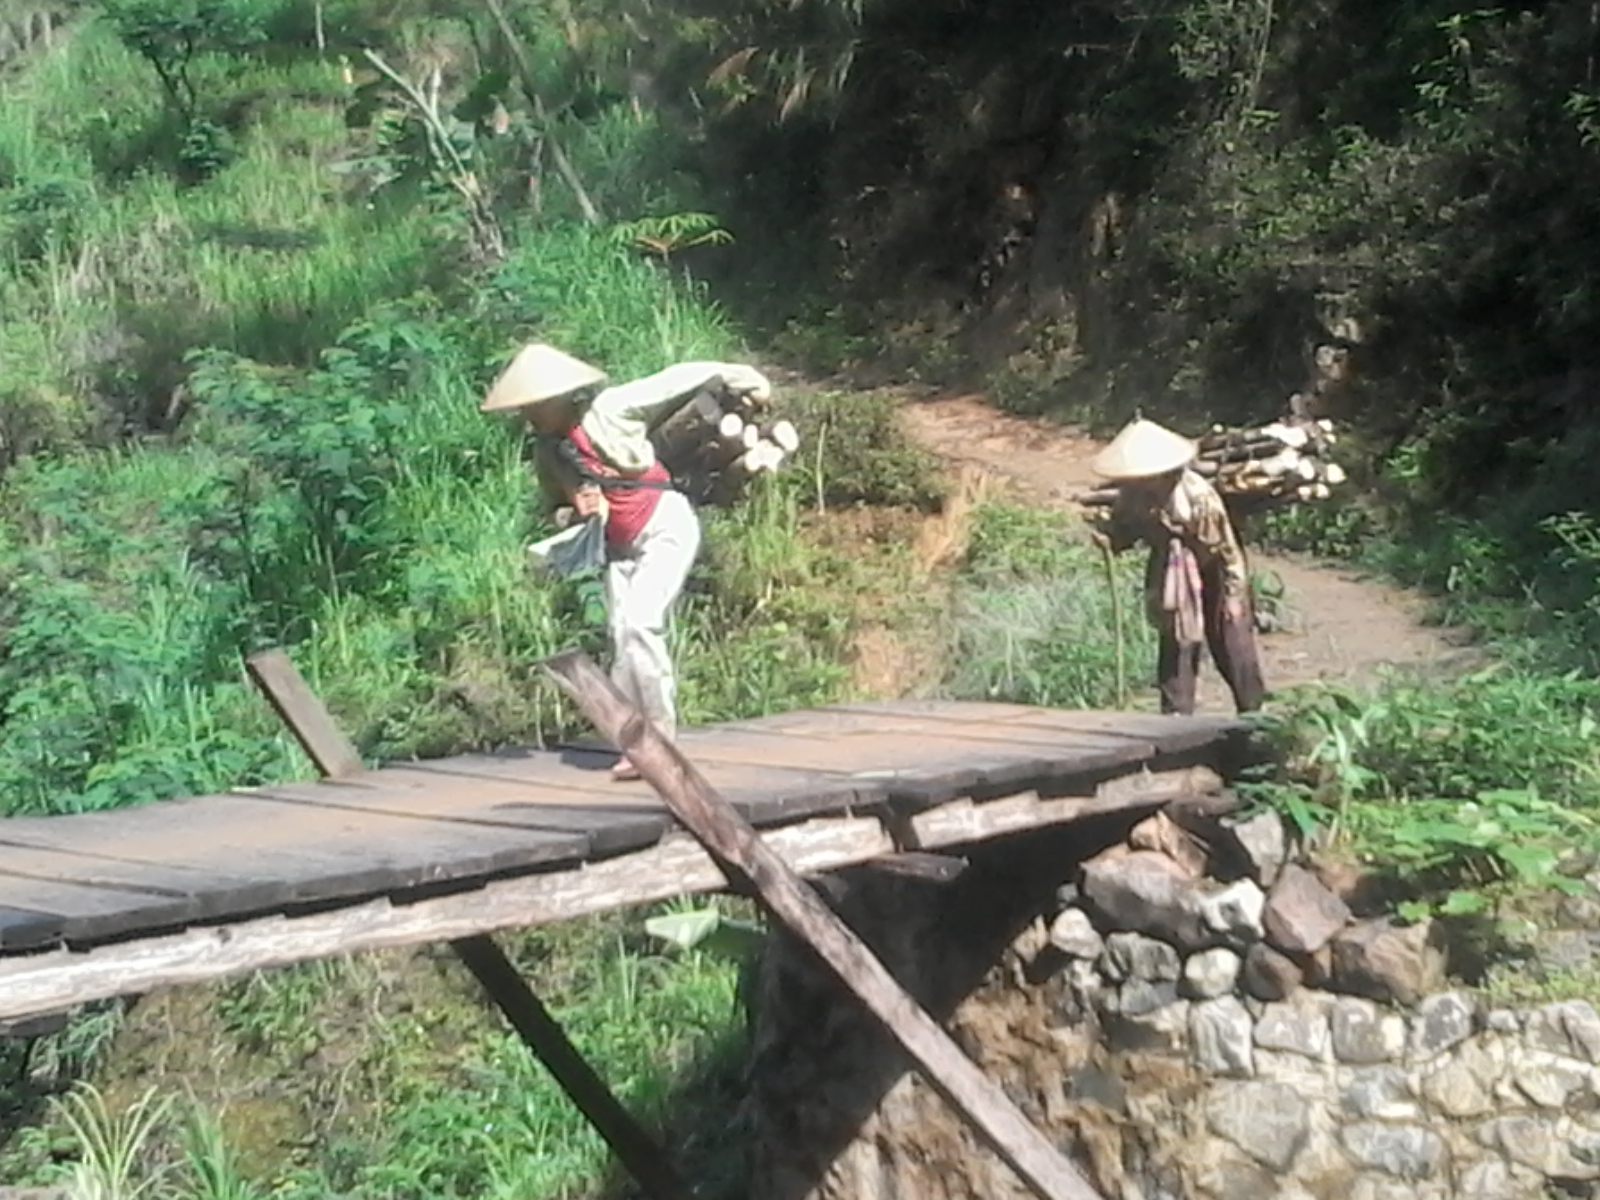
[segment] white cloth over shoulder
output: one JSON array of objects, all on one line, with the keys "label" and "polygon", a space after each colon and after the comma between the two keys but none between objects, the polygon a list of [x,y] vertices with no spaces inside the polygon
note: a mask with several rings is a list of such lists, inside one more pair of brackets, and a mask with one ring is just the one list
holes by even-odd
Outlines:
[{"label": "white cloth over shoulder", "polygon": [[675,365],[649,376],[602,390],[592,401],[579,424],[601,455],[613,465],[624,472],[641,472],[655,463],[656,456],[648,435],[653,424],[714,379],[719,377],[730,390],[751,396],[758,404],[770,398],[771,384],[761,373],[746,365],[709,362],[689,362]]}]

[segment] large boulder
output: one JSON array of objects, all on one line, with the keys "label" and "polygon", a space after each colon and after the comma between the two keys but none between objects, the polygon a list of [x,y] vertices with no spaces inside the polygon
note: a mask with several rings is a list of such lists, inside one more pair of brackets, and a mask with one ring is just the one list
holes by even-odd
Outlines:
[{"label": "large boulder", "polygon": [[1446,980],[1446,958],[1441,929],[1428,920],[1407,926],[1398,925],[1388,918],[1374,918],[1355,923],[1339,932],[1332,940],[1332,982],[1339,991],[1412,1006],[1431,993],[1442,991]]},{"label": "large boulder", "polygon": [[1101,913],[1107,926],[1118,930],[1138,932],[1169,943],[1186,951],[1206,948],[1217,940],[1202,916],[1200,886],[1177,864],[1164,854],[1142,849],[1118,856],[1102,856],[1084,865],[1082,894]]},{"label": "large boulder", "polygon": [[1293,863],[1284,866],[1268,896],[1263,920],[1267,939],[1277,948],[1292,954],[1311,955],[1320,950],[1351,920],[1350,909],[1310,871]]}]

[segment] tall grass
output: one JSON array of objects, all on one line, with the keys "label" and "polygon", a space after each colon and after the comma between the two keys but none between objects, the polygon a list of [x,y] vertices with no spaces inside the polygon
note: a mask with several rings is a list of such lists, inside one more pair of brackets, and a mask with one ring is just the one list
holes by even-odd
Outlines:
[{"label": "tall grass", "polygon": [[1153,704],[1152,670],[1155,637],[1146,619],[1141,596],[1143,565],[1134,554],[1115,560],[1110,578],[1097,551],[1082,538],[1076,517],[992,503],[976,509],[965,577],[953,596],[952,641],[946,685],[956,696],[1056,706],[1112,708]]}]

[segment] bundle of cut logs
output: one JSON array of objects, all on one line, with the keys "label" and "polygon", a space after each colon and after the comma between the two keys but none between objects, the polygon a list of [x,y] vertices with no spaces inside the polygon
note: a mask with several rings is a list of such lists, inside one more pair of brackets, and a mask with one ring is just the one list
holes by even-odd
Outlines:
[{"label": "bundle of cut logs", "polygon": [[[1243,512],[1258,512],[1284,504],[1328,500],[1334,488],[1347,480],[1345,470],[1327,457],[1337,438],[1331,421],[1293,415],[1260,427],[1233,429],[1217,426],[1197,439],[1200,451],[1192,469],[1210,480],[1232,510]],[[1079,496],[1080,502],[1089,506],[1107,506],[1114,502],[1118,491],[1108,486]]]},{"label": "bundle of cut logs", "polygon": [[729,505],[737,500],[756,476],[775,472],[800,447],[799,435],[791,421],[766,419],[747,398],[718,387],[702,390],[652,428],[650,437],[660,461],[667,465],[678,485],[698,505]]}]

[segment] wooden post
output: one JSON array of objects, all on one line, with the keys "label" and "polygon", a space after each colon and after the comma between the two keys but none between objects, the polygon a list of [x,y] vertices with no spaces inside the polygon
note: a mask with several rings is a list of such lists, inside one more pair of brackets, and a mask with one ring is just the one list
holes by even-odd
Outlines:
[{"label": "wooden post", "polygon": [[[486,934],[454,940],[449,944],[519,1035],[610,1147],[618,1159],[653,1200],[685,1200],[693,1193],[681,1182],[664,1152],[629,1114],[582,1056],[490,936]],[[250,656],[246,663],[252,677],[326,779],[346,778],[365,769],[357,751],[283,651],[274,649]]]},{"label": "wooden post", "polygon": [[365,769],[358,752],[339,728],[329,712],[282,650],[272,649],[248,656],[246,666],[252,678],[322,775],[331,779],[347,778]]},{"label": "wooden post", "polygon": [[683,1200],[692,1195],[661,1148],[639,1126],[577,1050],[492,937],[484,935],[451,941],[452,948],[523,1039],[527,1043],[649,1196],[667,1200]]},{"label": "wooden post", "polygon": [[669,808],[732,878],[746,879],[765,908],[803,939],[882,1023],[916,1061],[932,1085],[970,1121],[1035,1194],[1047,1200],[1102,1200],[1074,1166],[1013,1104],[1002,1089],[965,1056],[946,1032],[900,985],[870,950],[761,839],[674,745],[643,717],[582,652],[572,651],[547,660],[543,667],[597,728],[634,764]]}]

